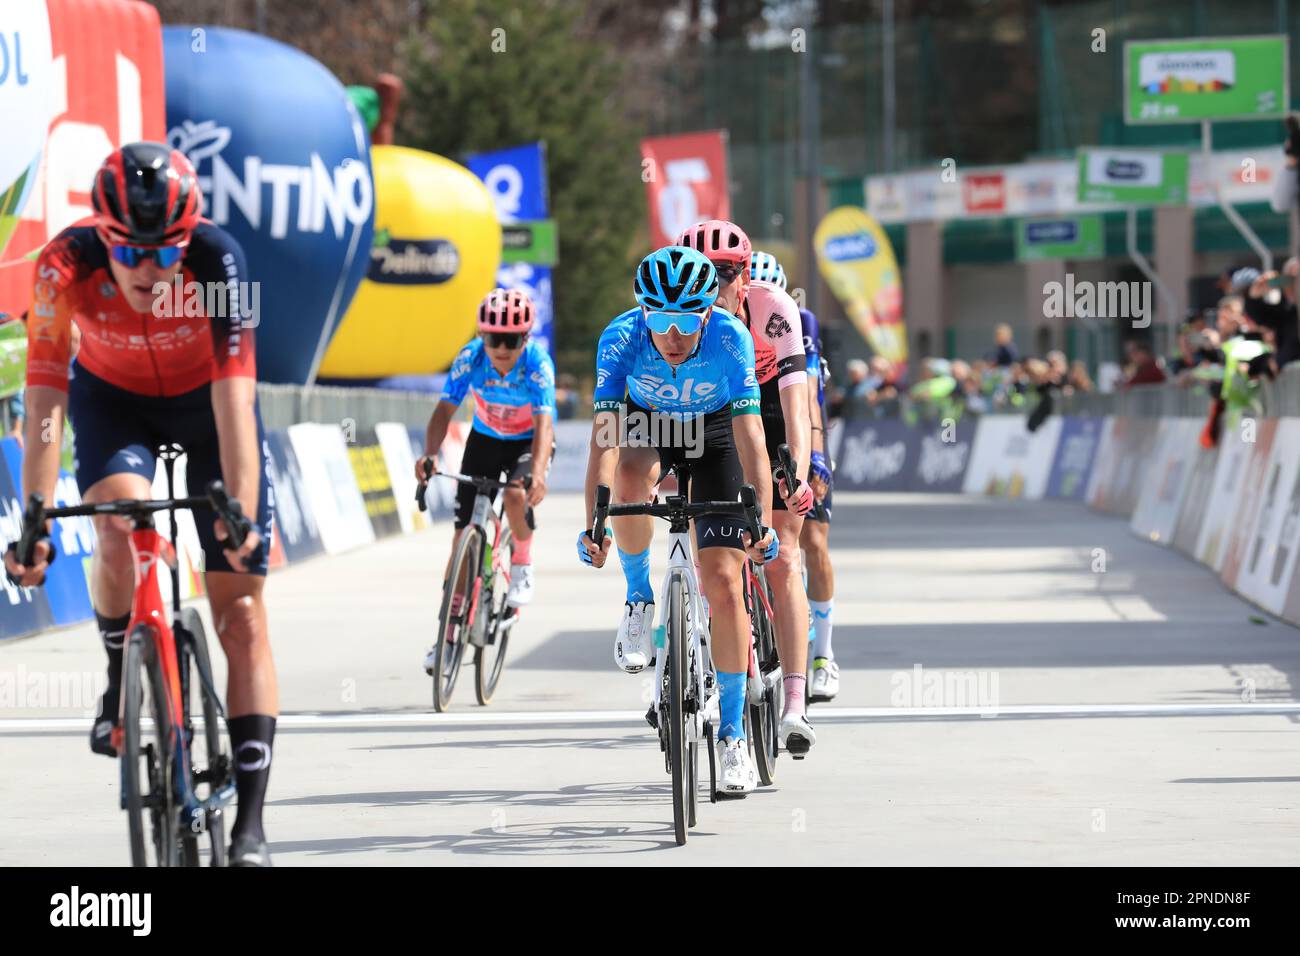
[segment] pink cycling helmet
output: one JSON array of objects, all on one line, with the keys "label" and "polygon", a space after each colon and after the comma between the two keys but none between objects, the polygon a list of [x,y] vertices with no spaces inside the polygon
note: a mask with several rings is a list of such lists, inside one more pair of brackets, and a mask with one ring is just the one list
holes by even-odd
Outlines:
[{"label": "pink cycling helmet", "polygon": [[488,293],[479,306],[477,327],[482,332],[527,332],[531,330],[534,321],[535,307],[527,295],[519,290],[497,288]]},{"label": "pink cycling helmet", "polygon": [[696,250],[712,261],[733,262],[748,267],[752,250],[751,242],[745,232],[737,225],[729,221],[716,219],[703,222],[688,228],[678,238],[675,244]]}]

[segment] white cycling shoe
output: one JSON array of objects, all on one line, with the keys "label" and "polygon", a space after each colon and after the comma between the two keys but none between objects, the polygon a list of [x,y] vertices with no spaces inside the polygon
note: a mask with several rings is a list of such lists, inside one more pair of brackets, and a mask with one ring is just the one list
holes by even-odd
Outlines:
[{"label": "white cycling shoe", "polygon": [[729,738],[717,742],[719,771],[718,784],[720,793],[732,796],[745,796],[757,787],[757,775],[745,740]]},{"label": "white cycling shoe", "polygon": [[651,602],[628,602],[616,637],[615,646],[615,661],[625,673],[636,674],[655,662],[653,639],[655,605]]},{"label": "white cycling shoe", "polygon": [[813,661],[813,673],[809,693],[810,702],[827,702],[832,700],[838,695],[840,682],[838,664],[832,659],[818,658]]},{"label": "white cycling shoe", "polygon": [[787,713],[783,716],[779,731],[782,747],[796,759],[801,759],[812,749],[816,741],[816,736],[810,723],[805,715],[795,715]]},{"label": "white cycling shoe", "polygon": [[512,564],[511,569],[509,587],[506,602],[508,606],[517,608],[526,605],[532,601],[534,592],[533,575],[533,569],[531,565],[524,565]]}]

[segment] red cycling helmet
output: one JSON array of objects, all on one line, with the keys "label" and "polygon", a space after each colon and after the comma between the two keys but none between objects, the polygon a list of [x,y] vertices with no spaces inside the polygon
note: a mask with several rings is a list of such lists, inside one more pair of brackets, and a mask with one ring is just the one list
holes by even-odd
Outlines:
[{"label": "red cycling helmet", "polygon": [[497,288],[488,293],[480,304],[478,312],[478,330],[486,332],[528,332],[532,327],[536,310],[531,300],[526,294],[518,290]]},{"label": "red cycling helmet", "polygon": [[745,232],[737,225],[729,221],[716,219],[700,223],[685,230],[678,238],[675,244],[696,250],[714,262],[733,262],[748,267],[752,249],[751,243]]},{"label": "red cycling helmet", "polygon": [[187,243],[203,212],[203,198],[193,165],[183,153],[160,143],[138,142],[117,148],[106,159],[96,174],[92,191],[97,233],[106,245],[170,246]]}]

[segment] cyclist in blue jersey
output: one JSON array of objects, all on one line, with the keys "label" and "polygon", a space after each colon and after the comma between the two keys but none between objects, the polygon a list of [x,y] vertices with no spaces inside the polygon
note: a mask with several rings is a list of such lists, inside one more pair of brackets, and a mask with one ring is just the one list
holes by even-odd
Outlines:
[{"label": "cyclist in blue jersey", "polygon": [[[825,390],[829,370],[823,354],[819,324],[814,314],[800,306],[800,313],[807,365],[811,374],[808,380],[812,448],[809,481],[815,496],[815,504],[801,530],[799,542],[805,554],[808,601],[813,623],[812,675],[808,698],[815,702],[830,701],[839,693],[839,669],[834,659],[831,639],[834,585],[834,574],[830,559],[828,538],[832,507],[832,472],[826,451],[825,410]],[[778,260],[768,253],[755,251],[751,258],[751,274],[754,279],[771,282],[784,290],[787,285],[787,278]]]},{"label": "cyclist in blue jersey", "polygon": [[[598,483],[612,487],[615,503],[650,501],[656,481],[672,466],[686,461],[691,468],[690,500],[736,501],[743,481],[755,486],[763,512],[764,531],[760,541],[750,541],[739,518],[706,515],[694,523],[702,590],[709,605],[713,657],[720,688],[718,741],[721,791],[743,796],[756,786],[756,774],[746,746],[743,718],[750,632],[742,592],[742,570],[746,554],[761,564],[776,554],[780,544],[770,526],[772,485],[759,410],[760,401],[752,337],[736,317],[713,306],[720,287],[715,269],[706,257],[685,247],[668,246],[647,256],[638,267],[633,289],[639,306],[613,319],[598,344],[595,410],[586,479],[585,516],[590,519]],[[612,518],[627,589],[626,604],[615,642],[615,659],[624,672],[635,673],[653,664],[654,593],[649,578],[649,554],[654,520],[647,515]],[[599,550],[585,530],[578,538],[578,555],[584,563],[603,567],[611,545],[607,537]]]},{"label": "cyclist in blue jersey", "polygon": [[[531,551],[533,531],[527,519],[527,509],[540,503],[546,494],[546,480],[553,452],[554,366],[544,347],[528,338],[537,311],[529,298],[518,290],[493,289],[478,307],[478,336],[460,351],[451,367],[443,393],[426,429],[425,455],[416,463],[417,480],[424,482],[428,471],[437,472],[437,456],[451,421],[468,392],[473,392],[475,407],[473,423],[465,447],[460,473],[473,477],[499,478],[503,472],[515,486],[505,489],[505,508],[513,535],[508,604],[517,608],[530,602],[534,593]],[[472,486],[462,484],[458,490],[452,555],[460,534],[470,521],[476,491]],[[425,660],[426,671],[433,669],[432,649]],[[525,478],[531,479],[526,491],[523,486]]]}]

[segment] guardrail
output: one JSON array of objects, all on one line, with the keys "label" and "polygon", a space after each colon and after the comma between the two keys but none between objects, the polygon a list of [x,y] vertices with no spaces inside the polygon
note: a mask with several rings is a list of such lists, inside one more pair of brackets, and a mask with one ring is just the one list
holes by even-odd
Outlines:
[{"label": "guardrail", "polygon": [[[1099,416],[1113,415],[1138,418],[1185,417],[1203,418],[1208,411],[1209,393],[1204,383],[1192,386],[1162,385],[1138,386],[1128,390],[1104,394],[1094,393],[1057,397],[1056,412],[1068,415]],[[1260,398],[1264,418],[1300,416],[1300,363],[1292,363],[1285,368],[1275,381],[1261,383]]]},{"label": "guardrail", "polygon": [[282,430],[300,422],[337,423],[344,426],[351,421],[357,428],[368,428],[380,422],[399,422],[410,427],[424,429],[438,400],[437,395],[369,388],[351,388],[328,386],[309,387],[263,383],[258,386],[259,403],[264,426],[267,431]]}]

